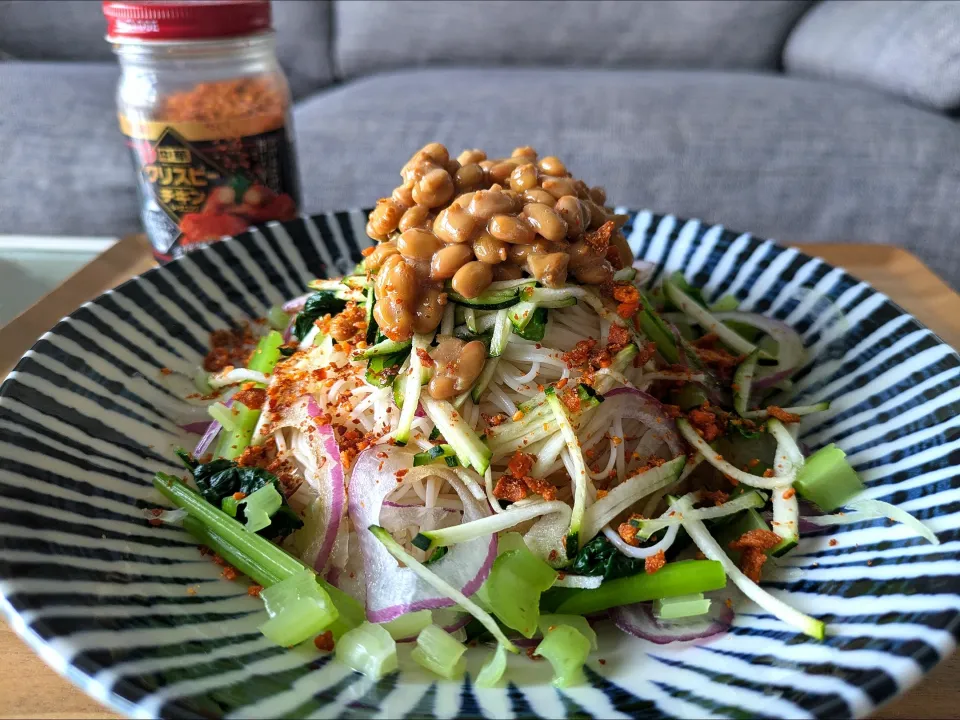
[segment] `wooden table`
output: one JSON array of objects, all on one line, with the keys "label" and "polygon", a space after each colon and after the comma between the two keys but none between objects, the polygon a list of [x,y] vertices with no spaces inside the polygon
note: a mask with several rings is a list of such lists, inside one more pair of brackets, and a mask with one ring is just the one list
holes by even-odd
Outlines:
[{"label": "wooden table", "polygon": [[[960,348],[960,297],[910,253],[898,248],[880,245],[818,244],[797,247],[848,270],[886,294],[936,332],[950,345]],[[118,243],[0,331],[0,377],[5,376],[19,358],[44,331],[81,304],[154,265],[143,237],[130,237]],[[117,717],[58,676],[25,646],[6,625],[0,624],[0,718],[113,718]],[[960,675],[960,657],[959,653],[933,671],[916,689],[879,711],[877,718],[960,718],[960,686],[955,682]]]}]

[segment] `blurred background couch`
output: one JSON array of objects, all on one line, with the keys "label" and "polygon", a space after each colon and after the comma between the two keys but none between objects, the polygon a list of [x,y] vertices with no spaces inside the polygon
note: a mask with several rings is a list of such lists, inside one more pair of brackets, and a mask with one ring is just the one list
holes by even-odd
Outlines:
[{"label": "blurred background couch", "polygon": [[[577,176],[606,186],[611,203],[698,218],[784,241],[851,241],[899,244],[916,253],[953,285],[960,288],[960,123],[960,2],[808,2],[804,0],[525,2],[482,2],[281,0],[273,3],[279,53],[298,101],[294,114],[306,212],[368,206],[398,184],[400,166],[429,140],[445,143],[454,153],[471,146],[506,155],[518,144],[560,156]],[[0,2],[0,233],[117,235],[140,230],[132,164],[117,126],[114,94],[119,69],[104,38],[105,24],[98,0]]]}]

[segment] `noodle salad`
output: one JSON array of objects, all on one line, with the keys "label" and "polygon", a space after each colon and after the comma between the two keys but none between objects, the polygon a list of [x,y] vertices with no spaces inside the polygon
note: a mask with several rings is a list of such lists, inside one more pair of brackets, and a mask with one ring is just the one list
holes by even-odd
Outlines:
[{"label": "noodle salad", "polygon": [[738,309],[735,297],[710,300],[678,272],[652,285],[655,267],[632,260],[620,229],[624,219],[605,206],[605,193],[571,177],[559,160],[519,147],[510,158],[491,160],[475,149],[451,161],[444,146],[430,144],[402,169],[403,184],[371,213],[368,233],[378,243],[349,276],[313,281],[308,293],[272,310],[266,319],[214,333],[190,402],[210,415],[195,449],[177,451],[187,471],[182,478],[158,472],[153,486],[178,509],[151,511],[151,522],[181,525],[224,566],[229,580],[243,574],[267,611],[261,632],[283,647],[308,642],[374,679],[398,668],[397,643],[413,643],[410,659],[441,678],[463,677],[468,642],[494,646],[474,681],[481,687],[501,682],[509,652],[547,658],[560,688],[582,681],[582,666],[597,647],[595,623],[613,622],[620,630],[655,643],[694,641],[727,632],[735,616],[732,599],[747,600],[810,637],[824,639],[826,625],[765,591],[763,571],[796,547],[800,535],[831,525],[889,516],[936,544],[937,538],[925,525],[891,504],[859,498],[863,485],[839,448],[829,445],[810,453],[797,440],[801,417],[829,409],[829,403],[791,404],[792,377],[807,361],[799,333],[777,320]]}]

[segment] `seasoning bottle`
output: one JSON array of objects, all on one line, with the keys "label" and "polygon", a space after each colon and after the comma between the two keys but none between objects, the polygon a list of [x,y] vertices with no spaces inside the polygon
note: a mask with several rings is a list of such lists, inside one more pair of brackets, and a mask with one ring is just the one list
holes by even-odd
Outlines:
[{"label": "seasoning bottle", "polygon": [[159,261],[165,261],[199,245],[241,232],[253,224],[296,217],[300,200],[290,112],[291,100],[287,81],[275,55],[270,0],[206,0],[129,2],[106,0],[102,4],[108,27],[107,40],[112,43],[122,69],[117,95],[120,127],[135,160],[142,221]]}]

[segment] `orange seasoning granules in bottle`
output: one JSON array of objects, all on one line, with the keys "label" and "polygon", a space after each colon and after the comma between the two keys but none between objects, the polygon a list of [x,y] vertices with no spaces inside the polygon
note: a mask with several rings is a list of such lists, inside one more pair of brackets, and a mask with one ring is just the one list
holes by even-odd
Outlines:
[{"label": "orange seasoning granules in bottle", "polygon": [[295,218],[298,211],[299,189],[290,118],[291,100],[286,78],[275,57],[269,0],[189,0],[178,2],[130,2],[107,0],[103,4],[110,40],[121,63],[122,74],[117,94],[121,132],[126,136],[136,166],[142,221],[159,260],[166,261],[197,245],[242,232],[252,224]]}]

